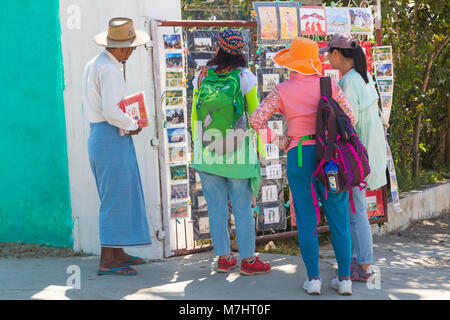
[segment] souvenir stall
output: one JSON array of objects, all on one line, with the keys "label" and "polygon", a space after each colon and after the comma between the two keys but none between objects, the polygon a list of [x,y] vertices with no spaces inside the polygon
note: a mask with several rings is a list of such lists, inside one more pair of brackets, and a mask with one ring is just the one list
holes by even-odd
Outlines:
[{"label": "souvenir stall", "polygon": [[[150,30],[153,46],[153,69],[155,88],[155,102],[158,139],[151,143],[159,148],[162,210],[165,234],[165,256],[171,256],[211,249],[207,209],[198,173],[190,168],[192,149],[190,118],[192,103],[192,80],[197,72],[215,55],[215,35],[226,28],[240,29],[247,43],[244,54],[248,59],[250,69],[257,75],[259,96],[262,100],[275,86],[289,78],[289,71],[276,65],[272,59],[275,53],[287,47],[292,39],[298,36],[309,37],[319,42],[321,48],[331,36],[339,31],[353,34],[365,50],[369,72],[375,75],[381,99],[381,111],[387,127],[391,105],[393,88],[391,54],[391,47],[381,47],[381,30],[377,31],[376,44],[372,44],[374,29],[374,6],[343,7],[305,6],[301,2],[285,1],[270,2],[255,2],[253,15],[256,21],[170,21],[152,20]],[[266,144],[266,157],[260,157],[262,172],[262,182],[258,197],[253,200],[257,242],[294,236],[297,232],[291,197],[286,175],[286,154],[275,145]],[[387,222],[387,186],[379,190],[367,192],[368,214],[372,223]],[[286,134],[287,128],[282,114],[275,114],[267,125],[278,134]],[[339,80],[340,74],[323,59],[323,74]],[[394,163],[390,155],[391,190],[393,195],[396,190]],[[231,237],[235,237],[234,218],[229,204],[229,228]],[[328,225],[319,226],[319,232],[328,230]]]}]

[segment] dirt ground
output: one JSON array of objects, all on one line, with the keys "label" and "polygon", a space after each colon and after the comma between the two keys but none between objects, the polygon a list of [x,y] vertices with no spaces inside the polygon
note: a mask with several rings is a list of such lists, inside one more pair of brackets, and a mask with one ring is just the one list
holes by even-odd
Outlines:
[{"label": "dirt ground", "polygon": [[[424,244],[435,245],[441,243],[450,243],[450,211],[438,217],[429,219],[421,220],[415,222],[405,230],[388,235],[390,238],[400,237],[414,241],[419,241]],[[55,248],[47,245],[31,244],[27,244],[20,242],[0,242],[0,258],[31,258],[54,257],[84,257],[90,255],[83,252],[76,252],[70,248]],[[284,240],[274,241],[264,245],[258,245],[255,250],[260,253],[269,253],[295,255],[299,254],[297,238],[293,238]],[[330,247],[331,244],[328,238],[320,242],[322,248]],[[438,264],[450,265],[450,261],[444,260],[442,261],[433,261]],[[376,236],[373,241],[376,242],[377,238]]]}]

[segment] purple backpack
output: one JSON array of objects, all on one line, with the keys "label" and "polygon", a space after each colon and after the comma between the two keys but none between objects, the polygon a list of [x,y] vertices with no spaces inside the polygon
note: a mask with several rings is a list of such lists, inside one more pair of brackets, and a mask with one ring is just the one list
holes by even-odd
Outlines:
[{"label": "purple backpack", "polygon": [[327,198],[327,191],[338,193],[344,192],[349,190],[349,197],[352,210],[355,214],[355,209],[353,201],[352,189],[358,185],[362,191],[368,184],[364,181],[368,176],[370,169],[367,152],[360,140],[353,127],[349,118],[337,103],[332,97],[331,77],[322,77],[320,80],[321,98],[318,105],[316,120],[316,159],[317,167],[311,179],[311,185],[314,204],[316,212],[317,224],[320,222],[320,214],[318,201],[313,186],[312,179],[314,176],[326,187],[325,198]]}]

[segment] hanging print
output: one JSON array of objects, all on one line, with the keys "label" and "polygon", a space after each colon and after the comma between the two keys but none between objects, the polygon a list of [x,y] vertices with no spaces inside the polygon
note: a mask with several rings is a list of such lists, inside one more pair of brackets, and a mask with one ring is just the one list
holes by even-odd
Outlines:
[{"label": "hanging print", "polygon": [[350,19],[351,21],[350,32],[353,33],[372,35],[373,33],[373,18],[371,8],[358,8],[360,7],[355,8],[351,7],[353,8],[349,8]]},{"label": "hanging print", "polygon": [[306,7],[302,6],[300,9],[300,16],[301,34],[306,35],[326,35],[327,31],[326,17],[325,10],[321,7]]},{"label": "hanging print", "polygon": [[276,43],[279,39],[279,25],[277,8],[276,3],[262,2],[254,2],[253,5],[257,16],[258,34],[258,42],[262,44],[272,44]]},{"label": "hanging print", "polygon": [[299,36],[300,32],[299,23],[298,7],[298,3],[278,3],[279,14],[280,18],[280,25],[281,33],[280,40],[289,40],[285,42],[287,42]]},{"label": "hanging print", "polygon": [[346,8],[326,7],[327,34],[346,33],[350,33],[350,19],[349,10],[350,9]]}]

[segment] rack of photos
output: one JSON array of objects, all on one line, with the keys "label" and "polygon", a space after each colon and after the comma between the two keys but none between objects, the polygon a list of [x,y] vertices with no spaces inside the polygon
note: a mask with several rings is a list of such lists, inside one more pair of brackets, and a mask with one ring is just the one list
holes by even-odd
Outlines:
[{"label": "rack of photos", "polygon": [[[194,252],[212,247],[207,207],[198,172],[190,167],[192,144],[190,122],[193,88],[192,81],[197,73],[215,54],[216,47],[215,38],[224,28],[239,29],[245,38],[244,56],[248,59],[250,69],[256,74],[258,81],[258,93],[261,101],[277,85],[289,79],[289,71],[273,62],[273,56],[279,51],[288,47],[291,40],[300,35],[315,39],[322,48],[333,33],[342,32],[355,34],[366,55],[369,72],[375,75],[383,107],[383,119],[389,119],[390,106],[389,95],[392,99],[393,80],[387,76],[392,74],[392,63],[390,73],[384,69],[391,52],[381,47],[372,48],[373,20],[371,8],[355,8],[302,6],[297,2],[254,2],[254,12],[257,22],[247,21],[154,21],[151,28],[152,39],[159,39],[153,53],[159,63],[154,63],[153,67],[158,68],[155,87],[160,91],[161,99],[156,104],[160,135],[159,151],[161,160],[160,169],[165,179],[162,185],[166,192],[164,207],[164,224],[169,234],[166,240],[169,248],[167,256]],[[265,144],[266,157],[260,156],[262,179],[259,194],[253,201],[257,237],[287,232],[295,232],[296,222],[286,174],[286,153],[273,144]],[[367,192],[368,214],[372,222],[387,222],[386,188]],[[281,114],[274,114],[268,122],[268,127],[279,135],[284,135],[288,132],[285,120]],[[333,77],[337,82],[341,77],[339,71],[333,69],[325,57],[321,56],[323,75]],[[395,171],[389,145],[387,144],[391,177],[391,192],[395,184]],[[229,234],[235,239],[235,225],[231,207],[229,202]]]}]

